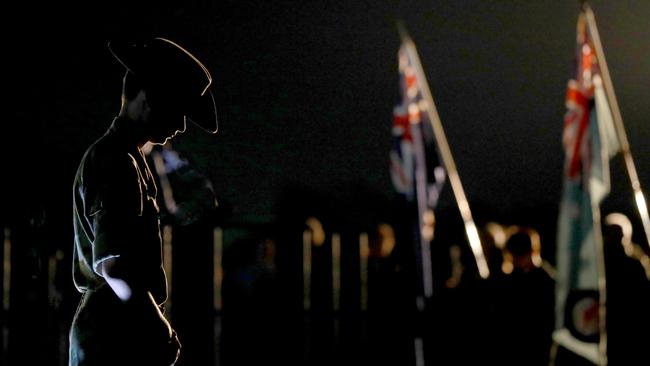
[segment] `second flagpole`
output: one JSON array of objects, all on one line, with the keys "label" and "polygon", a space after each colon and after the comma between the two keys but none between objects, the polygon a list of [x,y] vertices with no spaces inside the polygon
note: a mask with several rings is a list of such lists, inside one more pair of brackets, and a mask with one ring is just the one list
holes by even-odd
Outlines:
[{"label": "second flagpole", "polygon": [[416,75],[421,90],[427,104],[426,112],[431,122],[435,137],[443,163],[447,172],[458,207],[464,222],[466,232],[481,278],[486,279],[489,277],[489,270],[483,250],[477,228],[474,222],[468,202],[450,149],[425,75],[414,43],[406,31],[402,23],[398,23],[398,29],[402,42],[406,47],[407,52],[414,62]]}]

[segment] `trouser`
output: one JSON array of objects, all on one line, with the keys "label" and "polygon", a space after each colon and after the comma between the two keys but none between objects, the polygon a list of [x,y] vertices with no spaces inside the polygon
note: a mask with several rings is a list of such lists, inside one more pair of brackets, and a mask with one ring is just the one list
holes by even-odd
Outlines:
[{"label": "trouser", "polygon": [[97,366],[134,365],[169,366],[175,363],[179,354],[180,346],[174,332],[171,340],[167,331],[161,322],[152,303],[150,308],[140,306],[135,307],[125,304],[117,297],[109,286],[105,285],[97,290],[84,292],[74,316],[70,332],[69,366]]}]

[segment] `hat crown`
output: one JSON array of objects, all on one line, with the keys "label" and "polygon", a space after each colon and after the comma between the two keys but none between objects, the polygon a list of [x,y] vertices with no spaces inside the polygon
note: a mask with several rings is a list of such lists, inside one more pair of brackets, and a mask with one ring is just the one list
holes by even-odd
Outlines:
[{"label": "hat crown", "polygon": [[141,82],[144,89],[151,93],[156,95],[162,100],[173,100],[182,105],[191,121],[210,132],[216,132],[216,108],[212,94],[209,89],[212,83],[212,78],[206,67],[191,53],[176,43],[166,38],[158,37],[152,39],[126,42],[122,41],[113,41],[108,44],[108,48],[116,59]]},{"label": "hat crown", "polygon": [[191,53],[176,43],[166,38],[157,37],[147,41],[123,42],[109,42],[109,48],[117,60],[147,86],[166,87],[177,92],[203,95],[211,85],[212,79],[206,67]]}]

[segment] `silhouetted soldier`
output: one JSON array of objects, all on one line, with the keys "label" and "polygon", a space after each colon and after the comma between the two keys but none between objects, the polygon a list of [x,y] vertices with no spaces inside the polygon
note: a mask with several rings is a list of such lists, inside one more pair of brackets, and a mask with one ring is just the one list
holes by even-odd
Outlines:
[{"label": "silhouetted soldier", "polygon": [[187,118],[209,132],[216,132],[216,108],[210,89],[211,77],[206,68],[193,56],[181,47],[167,39],[157,38],[135,43],[112,42],[108,48],[127,71],[124,77],[121,110],[106,133],[88,148],[79,166],[74,183],[74,227],[75,231],[73,269],[74,284],[83,295],[73,321],[70,336],[70,365],[173,365],[179,356],[180,344],[174,331],[160,310],[167,297],[167,284],[162,262],[159,209],[156,203],[157,188],[141,149],[145,143],[163,144],[178,133],[185,130]]}]

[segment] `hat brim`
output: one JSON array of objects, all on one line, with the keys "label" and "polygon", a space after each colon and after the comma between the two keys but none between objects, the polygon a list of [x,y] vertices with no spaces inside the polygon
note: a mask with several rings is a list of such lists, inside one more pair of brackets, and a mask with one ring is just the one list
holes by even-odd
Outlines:
[{"label": "hat brim", "polygon": [[[206,132],[214,134],[218,129],[217,112],[216,103],[211,88],[211,76],[201,62],[181,47],[171,41],[161,38],[157,38],[150,42],[109,42],[108,47],[113,56],[130,72],[138,77],[142,77],[146,84],[151,80],[162,81],[156,87],[164,86],[162,90],[170,91],[170,95],[177,95],[184,111],[186,118]],[[182,72],[183,77],[172,79],[168,77],[167,70],[161,66],[161,59],[167,61],[166,65]],[[193,88],[187,88],[188,82]],[[202,91],[201,96],[197,95]]]},{"label": "hat brim", "polygon": [[191,122],[205,131],[212,134],[216,133],[218,130],[218,121],[216,103],[212,92],[209,88],[202,96],[196,98],[189,104],[185,117]]}]

